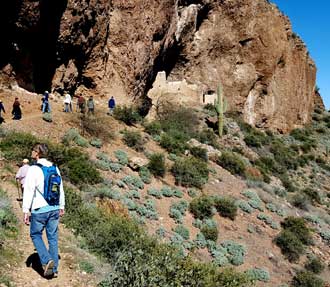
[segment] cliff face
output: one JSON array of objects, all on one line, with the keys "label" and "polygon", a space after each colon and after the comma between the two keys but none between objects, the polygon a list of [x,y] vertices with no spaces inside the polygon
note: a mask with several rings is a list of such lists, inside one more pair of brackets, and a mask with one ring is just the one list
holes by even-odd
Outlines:
[{"label": "cliff face", "polygon": [[2,4],[1,27],[3,32],[4,53],[0,55],[0,69],[12,71],[11,77],[15,77],[19,85],[31,91],[41,92],[47,88],[60,93],[66,90],[72,93],[92,93],[96,96],[104,96],[115,95],[120,103],[139,99],[150,104],[146,95],[159,71],[166,71],[169,80],[184,80],[198,86],[201,93],[212,91],[221,83],[231,110],[241,112],[248,123],[262,127],[268,127],[284,131],[308,122],[310,114],[314,107],[315,66],[302,42],[291,30],[289,20],[278,11],[276,7],[264,0],[155,0],[151,1],[131,0],[68,0],[46,1],[12,0],[10,4]]}]

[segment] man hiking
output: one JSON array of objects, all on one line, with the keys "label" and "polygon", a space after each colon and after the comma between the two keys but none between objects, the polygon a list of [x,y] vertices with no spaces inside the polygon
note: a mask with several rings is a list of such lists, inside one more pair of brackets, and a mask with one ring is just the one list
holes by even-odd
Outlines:
[{"label": "man hiking", "polygon": [[14,102],[13,105],[12,113],[13,117],[13,120],[20,120],[22,117],[22,112],[20,107],[20,103],[18,97],[16,97]]},{"label": "man hiking", "polygon": [[115,108],[115,100],[113,96],[112,95],[108,102],[109,112],[110,115],[112,115]]},{"label": "man hiking", "polygon": [[[53,276],[55,279],[58,275],[58,231],[59,217],[64,215],[65,196],[64,195],[63,185],[58,168],[45,158],[48,152],[48,148],[46,144],[36,144],[31,151],[31,158],[37,162],[30,167],[26,176],[24,186],[23,203],[24,223],[30,226],[30,236],[39,256],[44,272],[44,277],[49,277]],[[47,249],[42,237],[44,228],[46,232],[48,244],[48,249]],[[31,218],[28,216],[31,212]]]},{"label": "man hiking", "polygon": [[90,96],[87,102],[88,114],[94,114],[94,110],[95,106],[93,96]]}]

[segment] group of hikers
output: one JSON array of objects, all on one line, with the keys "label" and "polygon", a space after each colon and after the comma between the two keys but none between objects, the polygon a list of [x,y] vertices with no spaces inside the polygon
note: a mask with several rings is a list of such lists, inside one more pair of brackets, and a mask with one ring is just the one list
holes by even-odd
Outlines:
[{"label": "group of hikers", "polygon": [[[95,109],[95,105],[93,96],[90,96],[86,102],[85,98],[81,95],[77,97],[76,112],[79,112],[85,114],[87,110],[87,114],[94,114]],[[20,120],[22,117],[22,112],[20,103],[18,97],[16,97],[12,107],[12,120]],[[42,105],[41,103],[41,108],[42,113],[51,113],[51,107],[50,103],[49,92],[46,90],[41,99]],[[71,95],[69,93],[65,93],[63,103],[64,101],[64,112],[73,112],[73,104]],[[108,108],[109,110],[108,115],[112,115],[116,105],[115,100],[112,95],[108,102]],[[2,116],[2,112],[6,113],[4,105],[0,98],[0,124],[6,121]]]},{"label": "group of hikers", "polygon": [[[45,144],[35,144],[31,150],[31,158],[35,164],[29,165],[29,159],[24,159],[15,177],[18,183],[19,195],[18,200],[22,201],[23,219],[24,223],[30,226],[30,236],[37,252],[43,269],[43,276],[47,278],[56,278],[58,275],[59,256],[58,251],[58,230],[59,218],[64,215],[65,197],[61,175],[59,170],[53,163],[46,159],[49,147]],[[47,246],[45,244],[43,237],[43,230],[46,230]]]}]

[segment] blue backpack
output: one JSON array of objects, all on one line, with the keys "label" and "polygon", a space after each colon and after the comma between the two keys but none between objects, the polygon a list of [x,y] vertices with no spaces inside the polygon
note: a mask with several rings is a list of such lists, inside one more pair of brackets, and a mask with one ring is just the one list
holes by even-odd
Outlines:
[{"label": "blue backpack", "polygon": [[47,167],[38,163],[35,165],[39,166],[42,170],[44,175],[44,191],[43,196],[47,202],[50,206],[59,205],[60,193],[61,176],[58,174],[56,166],[54,165]]}]

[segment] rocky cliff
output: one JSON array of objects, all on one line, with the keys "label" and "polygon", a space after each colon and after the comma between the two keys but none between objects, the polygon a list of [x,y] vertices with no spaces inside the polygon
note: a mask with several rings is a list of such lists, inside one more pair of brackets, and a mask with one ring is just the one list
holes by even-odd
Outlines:
[{"label": "rocky cliff", "polygon": [[219,83],[223,86],[224,93],[229,103],[230,110],[240,112],[248,123],[253,125],[286,131],[308,122],[315,103],[315,95],[314,91],[316,68],[303,42],[292,32],[289,20],[272,4],[265,0],[154,0],[150,1],[134,0],[65,0],[49,1],[13,0],[8,4],[2,4],[0,22],[2,33],[3,52],[0,56],[0,68],[5,76],[15,80],[23,88],[40,93],[47,88],[62,94],[65,89],[72,93],[91,93],[98,97],[115,95],[120,103],[125,103],[139,99],[151,105],[147,95],[159,71],[165,71],[169,80],[176,81],[185,79],[189,83],[198,85],[201,94],[214,91]]}]

